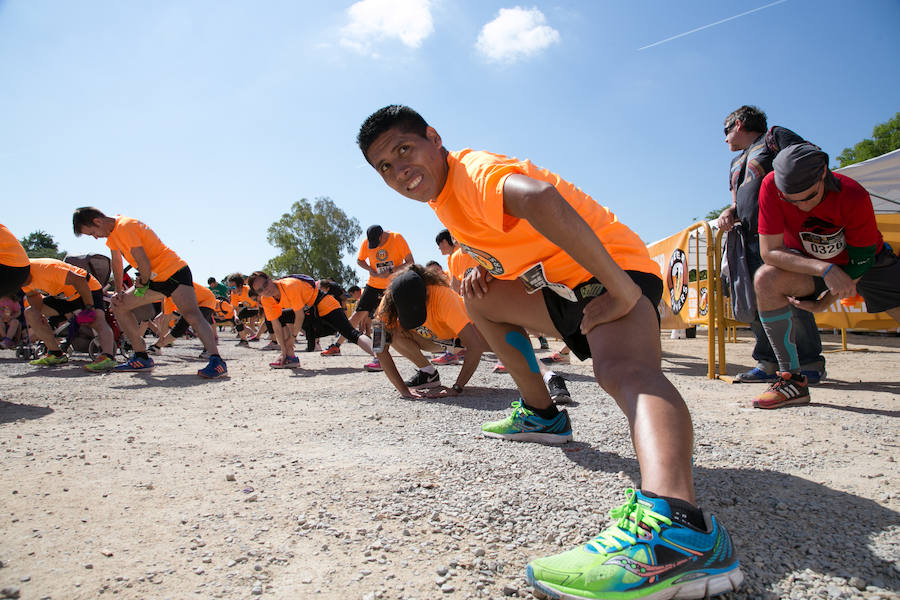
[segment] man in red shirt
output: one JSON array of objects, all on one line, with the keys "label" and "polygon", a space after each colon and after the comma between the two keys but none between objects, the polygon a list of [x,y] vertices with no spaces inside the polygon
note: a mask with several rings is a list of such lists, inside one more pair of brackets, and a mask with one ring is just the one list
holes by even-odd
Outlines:
[{"label": "man in red shirt", "polygon": [[900,323],[900,262],[878,229],[868,192],[852,178],[830,172],[827,166],[829,156],[811,143],[800,143],[782,150],[774,160],[774,171],[764,178],[759,195],[759,226],[761,254],[766,264],[757,271],[754,282],[760,319],[775,352],[779,367],[779,379],[764,393],[754,400],[754,407],[771,409],[794,404],[807,404],[810,400],[807,379],[800,371],[797,349],[792,333],[791,305],[812,312],[821,311],[838,299],[862,295],[869,313],[886,312]]}]

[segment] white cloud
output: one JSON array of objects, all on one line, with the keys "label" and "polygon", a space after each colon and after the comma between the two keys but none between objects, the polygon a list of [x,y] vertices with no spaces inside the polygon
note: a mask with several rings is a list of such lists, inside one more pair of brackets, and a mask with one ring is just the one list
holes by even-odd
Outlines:
[{"label": "white cloud", "polygon": [[500,9],[497,17],[492,21],[484,25],[477,39],[476,48],[489,60],[497,62],[511,62],[534,55],[560,40],[559,32],[547,25],[545,15],[538,8],[527,9],[518,7]]},{"label": "white cloud", "polygon": [[409,48],[419,48],[422,43],[434,30],[430,6],[433,0],[360,0],[346,10],[350,22],[341,29],[340,44],[364,54],[374,54],[375,44],[384,40],[397,39]]}]

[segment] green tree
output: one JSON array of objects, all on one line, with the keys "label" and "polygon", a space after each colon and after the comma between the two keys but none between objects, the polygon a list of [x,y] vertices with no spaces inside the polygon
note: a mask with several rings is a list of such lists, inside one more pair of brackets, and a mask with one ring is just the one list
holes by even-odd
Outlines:
[{"label": "green tree", "polygon": [[864,139],[851,148],[845,148],[841,154],[837,157],[840,167],[843,167],[870,159],[900,148],[900,111],[893,118],[884,123],[874,126],[872,139]]},{"label": "green tree", "polygon": [[66,256],[66,252],[59,250],[58,245],[50,234],[42,230],[37,230],[29,234],[24,238],[20,242],[30,258],[53,258],[61,260]]},{"label": "green tree", "polygon": [[347,216],[329,197],[318,197],[312,205],[305,198],[293,203],[290,210],[268,228],[266,239],[282,253],[268,262],[265,268],[272,276],[282,276],[293,273],[307,274],[314,277],[332,277],[344,287],[358,283],[354,268],[341,263],[343,253],[354,253],[358,250],[353,242],[363,233],[357,219]]}]

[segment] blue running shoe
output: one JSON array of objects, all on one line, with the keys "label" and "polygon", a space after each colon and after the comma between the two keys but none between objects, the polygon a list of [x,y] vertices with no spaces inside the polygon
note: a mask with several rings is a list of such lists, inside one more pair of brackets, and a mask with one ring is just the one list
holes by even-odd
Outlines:
[{"label": "blue running shoe", "polygon": [[145,372],[150,371],[156,366],[153,360],[149,358],[145,359],[140,358],[133,354],[127,361],[117,366],[112,369],[113,372]]},{"label": "blue running shoe", "polygon": [[734,383],[771,383],[777,380],[778,376],[774,373],[770,374],[761,369],[757,366],[746,372],[737,374],[734,379]]},{"label": "blue running shoe", "polygon": [[198,370],[198,376],[206,378],[216,378],[224,376],[227,374],[227,367],[225,361],[219,356],[215,355],[210,357],[209,362],[203,369]]},{"label": "blue running shoe", "polygon": [[484,436],[509,440],[538,442],[548,444],[563,444],[572,440],[572,431],[570,422],[567,412],[563,409],[554,419],[545,419],[539,416],[525,406],[522,399],[512,402],[513,413],[505,419],[498,421],[482,424],[482,432]]},{"label": "blue running shoe", "polygon": [[700,599],[736,590],[744,579],[730,537],[713,516],[706,515],[707,532],[672,521],[670,507],[664,499],[648,497],[635,490],[627,489],[627,503],[611,511],[611,516],[616,522],[588,543],[558,555],[538,559],[527,565],[526,576],[538,596],[557,600],[614,599],[618,600],[661,599]]}]

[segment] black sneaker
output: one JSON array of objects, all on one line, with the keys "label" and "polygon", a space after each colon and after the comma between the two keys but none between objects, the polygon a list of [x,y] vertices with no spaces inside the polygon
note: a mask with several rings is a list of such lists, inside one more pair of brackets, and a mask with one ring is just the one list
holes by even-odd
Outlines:
[{"label": "black sneaker", "polygon": [[249,347],[249,342],[246,340],[240,340],[236,345],[236,346],[241,347]]},{"label": "black sneaker", "polygon": [[440,386],[439,374],[436,369],[431,375],[421,370],[417,370],[415,375],[404,383],[411,389],[418,389],[431,388]]},{"label": "black sneaker", "polygon": [[549,350],[549,344],[547,340],[544,336],[540,336],[538,337],[539,345],[539,349],[544,350]]},{"label": "black sneaker", "polygon": [[572,399],[568,391],[563,378],[559,375],[554,375],[549,378],[548,384],[547,383],[551,398],[555,404],[559,405],[570,404]]}]

